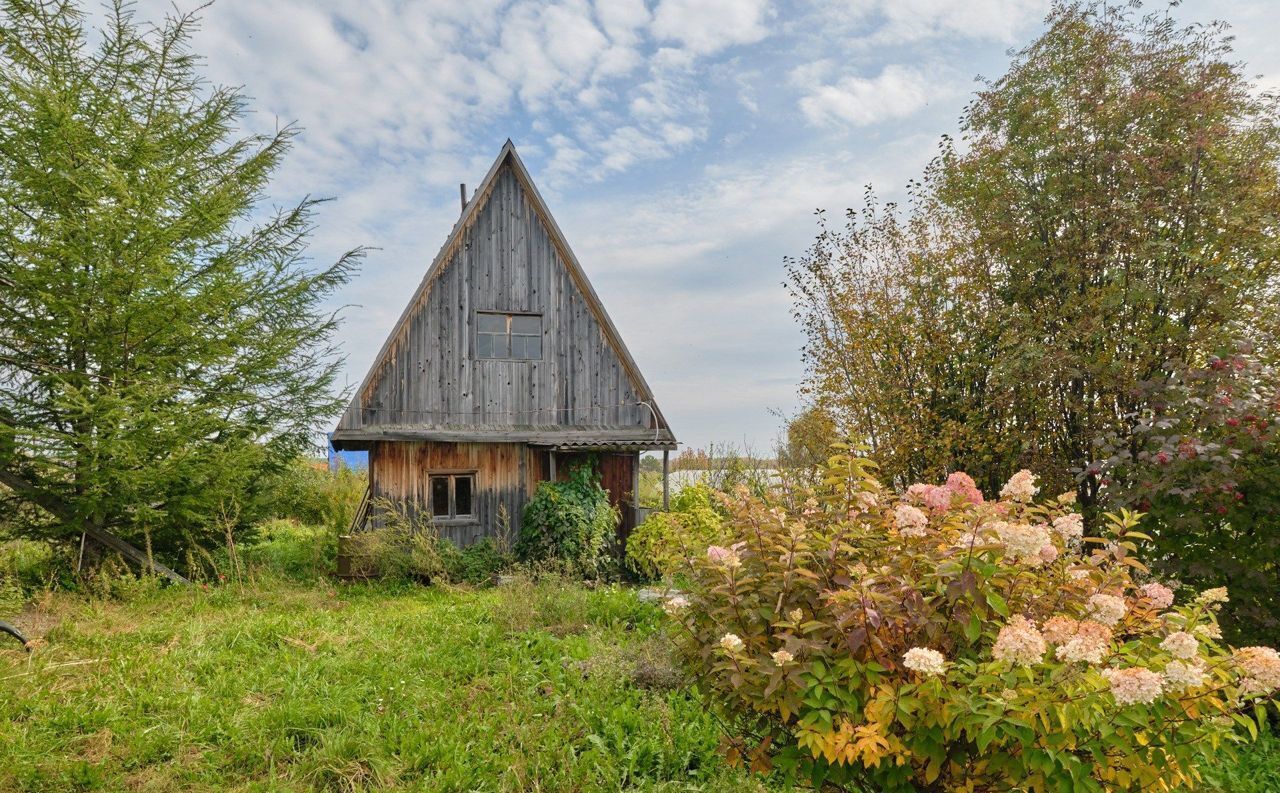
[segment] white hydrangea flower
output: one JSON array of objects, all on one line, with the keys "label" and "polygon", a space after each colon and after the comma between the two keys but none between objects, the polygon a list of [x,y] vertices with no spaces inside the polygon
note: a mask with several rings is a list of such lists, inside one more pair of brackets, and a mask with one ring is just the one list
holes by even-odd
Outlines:
[{"label": "white hydrangea flower", "polygon": [[1140,587],[1140,591],[1145,598],[1150,602],[1151,607],[1157,610],[1163,610],[1169,608],[1172,604],[1174,600],[1174,594],[1172,589],[1162,584],[1155,582],[1151,582]]},{"label": "white hydrangea flower", "polygon": [[1177,660],[1167,663],[1163,672],[1167,687],[1173,691],[1179,691],[1191,688],[1202,686],[1206,678],[1206,672],[1204,666],[1198,663],[1193,664]]},{"label": "white hydrangea flower", "polygon": [[[1056,650],[1056,657],[1067,662],[1083,662],[1091,664],[1100,664],[1109,651],[1113,635],[1111,629],[1099,623],[1087,620],[1077,624],[1068,638],[1065,634],[1066,625],[1053,626],[1055,634],[1062,633],[1057,638],[1066,639]],[[1046,624],[1046,629],[1052,627]]]},{"label": "white hydrangea flower", "polygon": [[907,668],[927,676],[940,676],[944,674],[946,661],[942,653],[928,648],[915,647],[907,650],[903,657],[903,663]]},{"label": "white hydrangea flower", "polygon": [[780,649],[772,653],[772,659],[777,666],[784,666],[793,661],[794,657],[790,652],[784,649]]},{"label": "white hydrangea flower", "polygon": [[993,657],[997,660],[1025,667],[1030,667],[1040,662],[1047,648],[1045,639],[1034,623],[1019,615],[1015,615],[999,632],[992,651]]},{"label": "white hydrangea flower", "polygon": [[928,518],[920,509],[908,504],[899,504],[894,511],[894,519],[900,535],[904,537],[922,537],[927,534]]},{"label": "white hydrangea flower", "polygon": [[1052,525],[1055,531],[1067,542],[1079,541],[1083,536],[1083,517],[1078,513],[1071,513],[1054,519]]},{"label": "white hydrangea flower", "polygon": [[1115,595],[1097,594],[1089,598],[1088,603],[1089,614],[1096,622],[1108,626],[1113,626],[1123,619],[1127,611],[1127,606],[1124,599]]},{"label": "white hydrangea flower", "polygon": [[689,605],[689,601],[683,596],[677,595],[665,601],[663,605],[663,610],[669,615],[673,616],[686,609]]},{"label": "white hydrangea flower", "polygon": [[719,641],[720,646],[728,653],[733,654],[741,651],[745,647],[744,643],[740,637],[733,633],[726,633]]},{"label": "white hydrangea flower", "polygon": [[1017,472],[1003,487],[1000,493],[1001,498],[1007,498],[1020,502],[1030,502],[1039,491],[1034,474],[1030,470],[1024,469]]},{"label": "white hydrangea flower", "polygon": [[1122,706],[1137,704],[1150,704],[1159,698],[1163,692],[1164,679],[1161,675],[1143,667],[1132,667],[1120,669],[1106,669],[1101,672],[1110,685],[1111,691],[1117,703]]},{"label": "white hydrangea flower", "polygon": [[1046,526],[1035,524],[998,522],[991,527],[999,539],[1005,546],[1006,555],[1021,563],[1036,567],[1040,566],[1044,561],[1040,551],[1047,545],[1052,545]]},{"label": "white hydrangea flower", "polygon": [[1211,605],[1225,603],[1229,602],[1228,591],[1226,587],[1218,587],[1205,590],[1197,597],[1196,602],[1202,605]]},{"label": "white hydrangea flower", "polygon": [[1223,636],[1219,625],[1215,622],[1210,622],[1198,625],[1193,630],[1194,634],[1206,639],[1217,640],[1221,640]]},{"label": "white hydrangea flower", "polygon": [[1195,658],[1199,649],[1199,642],[1193,635],[1184,631],[1178,631],[1168,635],[1160,644],[1161,649],[1182,660],[1189,660]]}]

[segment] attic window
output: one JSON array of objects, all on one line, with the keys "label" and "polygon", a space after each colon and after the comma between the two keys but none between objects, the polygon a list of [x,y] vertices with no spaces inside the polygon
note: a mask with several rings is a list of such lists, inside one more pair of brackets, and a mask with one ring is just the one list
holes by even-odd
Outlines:
[{"label": "attic window", "polygon": [[476,357],[484,359],[540,360],[542,356],[542,316],[537,314],[520,314],[477,311]]}]

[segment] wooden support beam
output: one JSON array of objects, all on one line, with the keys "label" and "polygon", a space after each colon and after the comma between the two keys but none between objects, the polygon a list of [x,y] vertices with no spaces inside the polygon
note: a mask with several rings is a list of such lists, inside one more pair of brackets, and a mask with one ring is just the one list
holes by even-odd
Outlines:
[{"label": "wooden support beam", "polygon": [[[128,543],[100,528],[86,526],[83,530],[84,535],[117,552],[134,562],[176,583],[189,584],[189,581],[169,568],[155,561]],[[41,491],[16,472],[0,470],[0,484],[4,484],[66,523],[73,524],[77,522],[72,512],[63,503],[52,496]]]},{"label": "wooden support beam", "polygon": [[87,526],[84,530],[85,535],[103,545],[118,552],[123,556],[157,574],[162,575],[175,583],[186,584],[190,583],[187,579],[166,566],[154,560],[127,542],[104,530]]},{"label": "wooden support beam", "polygon": [[557,481],[557,467],[556,452],[552,449],[549,453],[549,480],[553,482]]},{"label": "wooden support beam", "polygon": [[662,482],[663,492],[663,511],[669,511],[669,450],[663,450]]}]

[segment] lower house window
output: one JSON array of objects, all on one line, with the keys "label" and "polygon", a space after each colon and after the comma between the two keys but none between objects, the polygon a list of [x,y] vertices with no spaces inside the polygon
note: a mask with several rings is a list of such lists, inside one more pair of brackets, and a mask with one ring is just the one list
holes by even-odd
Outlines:
[{"label": "lower house window", "polygon": [[432,517],[444,519],[473,517],[474,474],[466,473],[464,474],[439,474],[430,476],[430,493]]}]

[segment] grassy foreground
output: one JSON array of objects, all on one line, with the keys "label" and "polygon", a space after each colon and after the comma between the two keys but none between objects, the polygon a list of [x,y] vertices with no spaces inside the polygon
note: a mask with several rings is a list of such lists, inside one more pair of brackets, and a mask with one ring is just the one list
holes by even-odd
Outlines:
[{"label": "grassy foreground", "polygon": [[272,584],[144,591],[123,600],[90,600],[74,595],[47,595],[24,620],[44,642],[33,656],[0,644],[0,790],[276,791],[369,789],[525,791],[548,790],[752,790],[760,786],[717,760],[718,729],[682,687],[657,643],[658,610],[623,590],[523,584],[471,593],[414,587]]},{"label": "grassy foreground", "polygon": [[[428,791],[764,790],[761,782],[723,765],[717,757],[718,728],[672,669],[658,630],[659,612],[622,589],[589,590],[558,583],[464,591],[388,585],[312,586],[273,580],[242,586],[155,589],[144,585],[122,599],[46,594],[24,615],[23,624],[44,639],[31,657],[9,645],[0,645],[0,791],[265,791],[382,789]],[[1280,743],[1274,736],[1247,750],[1239,761],[1210,771],[1215,790],[1249,793],[1280,790]]]}]

